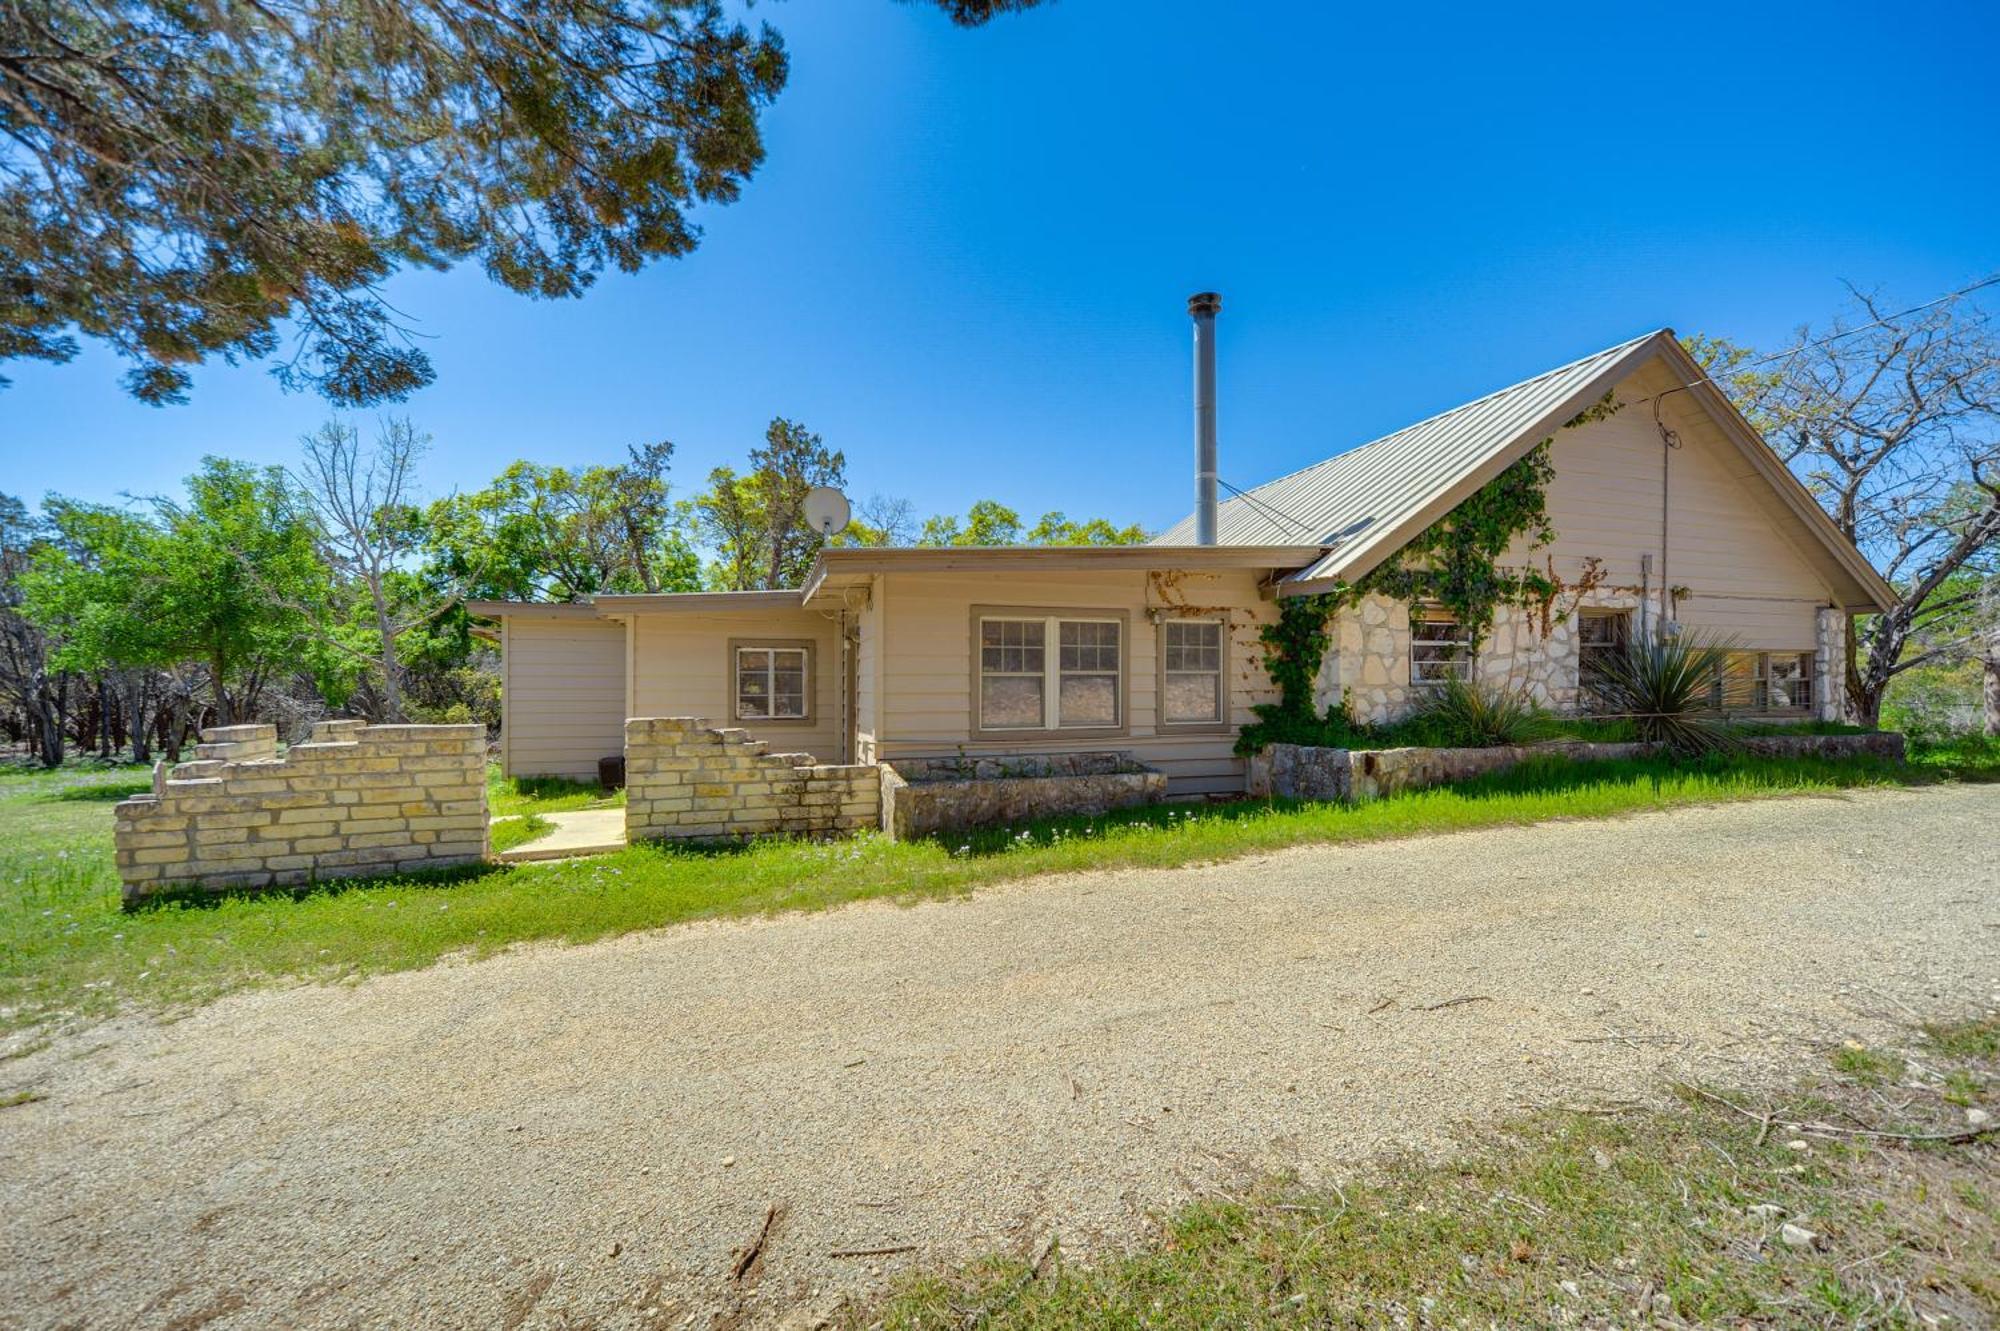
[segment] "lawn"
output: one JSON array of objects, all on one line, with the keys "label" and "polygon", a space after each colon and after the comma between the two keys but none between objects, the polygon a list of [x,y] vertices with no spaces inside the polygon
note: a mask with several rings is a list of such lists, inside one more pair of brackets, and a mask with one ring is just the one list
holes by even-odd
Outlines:
[{"label": "lawn", "polygon": [[1525,1116],[1476,1138],[1450,1160],[1397,1159],[1317,1190],[1278,1180],[1166,1216],[1157,1242],[1094,1266],[1072,1265],[1045,1248],[915,1277],[881,1306],[849,1309],[848,1324],[902,1329],[1162,1327],[1570,1326],[1901,1327],[1991,1325],[2000,1311],[2000,1142],[1971,1130],[1967,1110],[1992,1113],[2000,1067],[2000,1020],[1934,1024],[1908,1037],[1909,1053],[1846,1046],[1780,1098],[1682,1085],[1679,1109],[1629,1112],[1616,1107]]},{"label": "lawn", "polygon": [[[1261,802],[1156,807],[1093,819],[1063,819],[937,841],[895,844],[873,835],[825,843],[767,841],[729,852],[642,844],[611,855],[539,866],[493,867],[199,902],[170,901],[121,912],[110,837],[111,804],[147,786],[139,768],[0,769],[0,1031],[99,1017],[124,1009],[171,1011],[248,985],[278,980],[331,981],[427,965],[449,954],[483,955],[522,941],[578,942],[695,919],[825,907],[871,897],[913,901],[963,894],[983,884],[1034,874],[1131,866],[1169,867],[1303,844],[1354,842],[1573,817],[1595,817],[1723,800],[1817,793],[2000,771],[2000,745],[1961,754],[1934,769],[1869,762],[1731,757],[1678,767],[1663,759],[1578,765],[1548,758],[1462,785],[1352,807]],[[514,811],[530,815],[601,798],[585,788],[505,791]]]}]

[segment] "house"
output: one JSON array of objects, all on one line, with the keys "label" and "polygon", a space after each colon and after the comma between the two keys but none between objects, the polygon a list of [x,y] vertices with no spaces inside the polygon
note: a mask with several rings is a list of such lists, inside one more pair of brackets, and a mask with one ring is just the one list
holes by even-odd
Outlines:
[{"label": "house", "polygon": [[[1232,744],[1257,704],[1276,699],[1258,636],[1282,598],[1352,584],[1539,444],[1550,439],[1552,542],[1507,557],[1545,571],[1560,590],[1549,607],[1502,610],[1475,654],[1449,614],[1372,595],[1338,612],[1317,688],[1322,705],[1344,698],[1362,721],[1394,718],[1454,674],[1521,689],[1557,709],[1586,708],[1590,660],[1636,634],[1696,630],[1729,639],[1734,649],[1715,699],[1724,710],[1794,717],[1838,715],[1849,618],[1886,607],[1891,591],[1666,329],[1613,346],[1216,504],[1214,499],[1212,297],[1196,298],[1197,512],[1146,545],[1096,548],[826,548],[799,590],[597,597],[587,604],[475,603],[474,613],[499,620],[503,662],[503,763],[510,774],[594,775],[599,758],[620,753],[627,717],[696,716],[828,763],[872,764],[907,758],[1121,751],[1165,773],[1170,796],[1241,792],[1245,769]],[[1617,411],[1589,413],[1610,394]]]}]

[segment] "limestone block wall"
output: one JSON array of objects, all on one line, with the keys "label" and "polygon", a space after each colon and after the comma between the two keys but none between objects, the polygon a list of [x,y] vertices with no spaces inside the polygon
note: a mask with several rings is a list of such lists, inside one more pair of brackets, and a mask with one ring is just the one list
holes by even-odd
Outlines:
[{"label": "limestone block wall", "polygon": [[323,879],[431,868],[481,861],[488,849],[484,727],[473,725],[368,725],[356,720],[315,724],[310,740],[279,755],[274,726],[236,726],[204,730],[195,761],[155,768],[154,793],[121,802],[114,811],[117,864],[127,905],[164,890],[289,886]]},{"label": "limestone block wall", "polygon": [[627,839],[727,840],[768,834],[829,835],[880,826],[881,777],[875,764],[826,765],[803,753],[770,753],[766,742],[753,739],[745,729],[711,727],[703,718],[629,718],[625,728]]}]

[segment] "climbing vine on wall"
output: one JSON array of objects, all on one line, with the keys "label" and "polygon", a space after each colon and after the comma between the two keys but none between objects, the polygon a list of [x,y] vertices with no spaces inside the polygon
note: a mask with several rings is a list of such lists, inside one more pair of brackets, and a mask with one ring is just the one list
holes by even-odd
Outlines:
[{"label": "climbing vine on wall", "polygon": [[[1267,672],[1280,691],[1280,701],[1255,708],[1259,721],[1243,730],[1237,748],[1246,753],[1306,731],[1340,727],[1344,717],[1315,715],[1312,687],[1329,646],[1328,624],[1336,612],[1373,592],[1408,604],[1427,603],[1446,607],[1467,631],[1475,650],[1492,626],[1498,606],[1508,604],[1546,611],[1563,587],[1551,570],[1501,567],[1498,559],[1522,536],[1533,550],[1555,538],[1547,510],[1546,489],[1554,474],[1551,437],[1546,438],[1369,573],[1328,593],[1281,599],[1279,620],[1261,630]],[[1567,429],[1610,417],[1621,408],[1610,392],[1564,424]]]}]

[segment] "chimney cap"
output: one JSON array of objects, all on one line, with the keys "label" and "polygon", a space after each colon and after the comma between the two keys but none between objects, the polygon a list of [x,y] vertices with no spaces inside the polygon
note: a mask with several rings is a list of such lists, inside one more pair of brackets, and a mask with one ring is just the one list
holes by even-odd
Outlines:
[{"label": "chimney cap", "polygon": [[1218,313],[1221,305],[1221,296],[1215,292],[1200,292],[1189,297],[1188,306],[1190,315],[1212,315]]}]

